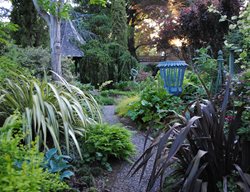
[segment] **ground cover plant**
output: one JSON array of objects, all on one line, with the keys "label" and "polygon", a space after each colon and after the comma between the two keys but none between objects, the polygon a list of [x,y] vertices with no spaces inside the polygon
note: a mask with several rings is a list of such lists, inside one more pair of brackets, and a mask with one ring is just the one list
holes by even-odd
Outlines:
[{"label": "ground cover plant", "polygon": [[70,177],[74,175],[74,173],[69,169],[73,166],[68,162],[71,160],[71,157],[64,155],[60,155],[58,154],[58,150],[55,148],[51,148],[53,149],[49,149],[45,154],[44,163],[44,167],[51,173],[58,173],[60,177],[61,181],[62,180],[66,178],[69,179]]},{"label": "ground cover plant", "polygon": [[34,140],[37,135],[39,135],[39,143],[44,149],[48,149],[50,145],[54,146],[61,155],[61,144],[60,140],[64,140],[67,152],[69,154],[69,143],[71,138],[79,154],[81,157],[81,151],[77,139],[77,135],[83,135],[86,125],[94,124],[101,121],[101,116],[99,107],[92,95],[84,92],[63,80],[56,84],[48,83],[45,78],[42,82],[34,78],[29,79],[19,74],[13,74],[13,77],[6,80],[1,86],[0,108],[2,120],[17,111],[22,115],[23,121],[22,131],[26,134],[25,141],[26,144],[30,144]]},{"label": "ground cover plant", "polygon": [[119,100],[120,97],[124,97],[133,95],[136,93],[132,91],[123,91],[115,89],[104,89],[106,90],[102,90],[97,93],[99,94],[95,96],[95,97],[97,101],[100,105],[113,105],[117,103],[117,99]]}]

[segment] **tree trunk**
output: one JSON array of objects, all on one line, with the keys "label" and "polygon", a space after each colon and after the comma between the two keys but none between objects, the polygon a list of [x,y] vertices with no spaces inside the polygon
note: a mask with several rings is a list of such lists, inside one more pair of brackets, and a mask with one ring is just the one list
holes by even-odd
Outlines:
[{"label": "tree trunk", "polygon": [[137,57],[135,45],[134,32],[135,31],[134,26],[131,25],[130,28],[130,35],[128,39],[128,49],[132,56],[134,56],[138,61],[138,57]]},{"label": "tree trunk", "polygon": [[62,5],[57,7],[55,15],[47,12],[39,5],[37,0],[33,0],[34,5],[36,9],[41,16],[47,23],[49,27],[50,39],[51,59],[51,65],[52,71],[55,73],[52,73],[52,79],[55,80],[60,80],[59,76],[62,76],[61,61],[61,20],[59,16],[59,12],[61,11],[61,7],[63,4],[63,0],[62,0],[61,4]]},{"label": "tree trunk", "polygon": [[60,76],[62,76],[61,61],[61,21],[59,18],[52,15],[50,15],[50,38],[51,56],[51,65],[53,73],[52,75],[52,79],[55,80],[59,80],[58,74]]},{"label": "tree trunk", "polygon": [[135,37],[134,39],[135,34],[135,30],[136,14],[136,10],[132,9],[127,9],[128,20],[127,21],[128,26],[130,26],[130,31],[128,39],[128,49],[132,56],[134,56],[138,61],[137,53],[136,55],[135,41]]}]

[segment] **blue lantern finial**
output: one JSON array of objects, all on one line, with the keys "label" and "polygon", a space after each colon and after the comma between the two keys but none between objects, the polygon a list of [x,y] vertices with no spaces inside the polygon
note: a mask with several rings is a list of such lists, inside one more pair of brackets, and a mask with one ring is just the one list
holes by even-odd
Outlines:
[{"label": "blue lantern finial", "polygon": [[187,66],[188,65],[184,62],[186,61],[162,61],[164,62],[160,62],[157,66],[160,70],[160,74],[162,78],[164,81],[164,88],[171,94],[175,95],[179,95],[182,91],[182,86],[185,70]]}]

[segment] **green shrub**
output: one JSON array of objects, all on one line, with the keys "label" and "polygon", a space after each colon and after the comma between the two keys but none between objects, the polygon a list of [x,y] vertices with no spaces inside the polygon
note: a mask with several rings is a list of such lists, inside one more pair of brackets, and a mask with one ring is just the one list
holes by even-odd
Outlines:
[{"label": "green shrub", "polygon": [[116,74],[116,68],[111,71],[109,71],[109,67],[112,63],[112,59],[111,59],[103,45],[99,42],[95,40],[88,42],[83,48],[84,52],[84,57],[81,59],[80,64],[80,79],[82,83],[91,83],[91,84],[96,86],[108,80],[109,80],[110,76],[109,73]]},{"label": "green shrub", "polygon": [[11,22],[6,22],[0,21],[0,53],[1,57],[3,55],[5,51],[7,51],[9,44],[10,46],[13,42],[11,41],[13,41],[11,37],[11,33],[17,31],[18,27],[17,25]]},{"label": "green shrub", "polygon": [[[182,101],[180,98],[172,95],[169,95],[163,87],[163,85],[161,80],[158,76],[158,79],[152,80],[148,79],[146,82],[146,86],[141,92],[139,100],[133,102],[129,104],[127,115],[129,117],[134,121],[135,121],[144,128],[145,127],[152,123],[153,123],[155,127],[158,124],[161,128],[163,124],[163,118],[166,118],[170,112],[170,111],[174,111],[178,113],[179,113],[183,110]],[[122,109],[119,110],[122,111]]]},{"label": "green shrub", "polygon": [[198,98],[206,98],[206,93],[199,80],[197,76],[194,72],[190,71],[186,71],[185,74],[183,82],[183,87],[182,85],[183,90],[180,96],[184,101],[189,102],[196,100]]},{"label": "green shrub", "polygon": [[84,91],[92,91],[96,88],[94,86],[89,83],[88,84],[84,84],[79,81],[74,81],[73,84],[81,90]]},{"label": "green shrub", "polygon": [[117,89],[123,91],[139,91],[140,86],[139,83],[132,81],[119,81],[121,82],[117,82],[113,84],[114,89]]},{"label": "green shrub", "polygon": [[22,115],[24,124],[22,128],[24,133],[26,133],[25,141],[28,145],[33,141],[36,136],[39,135],[39,144],[43,145],[45,149],[51,148],[51,145],[58,149],[58,150],[61,155],[61,146],[63,138],[66,146],[67,152],[69,155],[69,143],[71,138],[81,157],[80,150],[76,135],[82,135],[85,130],[85,127],[91,124],[94,124],[101,121],[101,116],[99,107],[92,95],[84,92],[78,88],[64,81],[54,85],[54,84],[48,82],[44,79],[43,81],[33,78],[29,79],[19,74],[13,74],[12,78],[8,79],[1,85],[0,110],[0,117],[7,117],[17,111]]},{"label": "green shrub", "polygon": [[105,168],[109,168],[109,164],[106,164],[110,158],[115,158],[128,160],[129,157],[134,154],[135,149],[131,141],[131,133],[127,130],[119,125],[97,124],[89,127],[83,140],[83,156],[87,162],[97,162],[95,161],[102,163],[100,164],[107,167]]},{"label": "green shrub", "polygon": [[242,43],[242,47],[240,47],[241,51],[242,51],[240,54],[240,59],[243,61],[244,65],[240,67],[245,68],[249,68],[250,54],[249,55],[250,49],[250,41],[249,37],[250,35],[250,31],[249,27],[248,27],[250,23],[249,19],[250,15],[250,6],[249,2],[245,10],[241,13],[240,18],[240,19],[238,22],[239,31],[242,35],[241,39],[240,37],[240,42]]},{"label": "green shrub", "polygon": [[215,91],[217,74],[218,74],[217,65],[217,61],[209,55],[209,47],[205,48],[202,48],[196,51],[197,56],[193,59],[194,61],[195,66],[194,67],[197,74],[199,74],[199,75],[203,82],[205,82],[208,89],[213,92]]},{"label": "green shrub", "polygon": [[[235,82],[233,82],[234,97],[233,100],[236,106],[238,107],[243,104],[245,105],[245,109],[242,114],[241,121],[242,121],[242,125],[240,129],[238,130],[237,130],[239,135],[241,136],[244,141],[250,141],[250,129],[249,125],[250,119],[250,103],[249,105],[250,97],[250,69],[247,69],[242,73],[238,75],[239,77],[239,79],[235,79]],[[234,113],[233,109],[232,112]]]},{"label": "green shrub", "polygon": [[20,65],[9,58],[10,57],[4,56],[0,56],[0,83],[3,82],[4,79],[12,75],[11,74],[10,72],[13,71],[19,70],[23,72],[24,72],[24,70]]},{"label": "green shrub", "polygon": [[42,168],[43,158],[44,154],[39,152],[33,143],[32,147],[30,148],[21,144],[23,139],[24,138],[15,133],[15,137],[12,137],[10,133],[11,129],[19,129],[21,125],[20,122],[16,121],[15,117],[10,117],[5,123],[4,127],[0,128],[0,191],[4,192],[23,191],[28,191],[37,192],[42,191],[46,192],[53,191],[58,191],[68,189],[68,186],[64,183],[60,181],[60,177],[56,174],[52,174]]},{"label": "green shrub", "polygon": [[130,76],[131,69],[135,67],[138,63],[137,61],[124,47],[117,43],[113,42],[106,44],[107,51],[111,58],[112,58],[113,62],[110,66],[109,68],[109,72],[112,72],[117,69],[117,75],[116,73],[114,77],[116,77],[117,78],[112,78],[112,75],[114,74],[109,74],[111,75],[110,79],[114,80],[114,82],[124,81],[129,80]]},{"label": "green shrub", "polygon": [[[51,69],[50,57],[51,57],[49,50],[42,47],[31,47],[21,48],[13,45],[5,55],[14,62],[29,70],[29,74],[30,73],[36,77],[41,79],[45,76],[44,72],[48,73]],[[68,58],[62,58],[62,68],[63,76],[67,81],[71,81],[73,78],[73,74],[72,76],[73,71],[72,69],[74,65],[74,61]]]},{"label": "green shrub", "polygon": [[125,50],[122,46],[118,44],[113,42],[104,44],[101,41],[93,40],[83,46],[83,50],[85,55],[80,62],[80,79],[82,83],[90,83],[96,86],[100,85],[104,82],[109,80],[113,80],[113,82],[128,80],[130,76],[130,72],[131,68],[136,66],[137,62],[135,58],[131,56],[129,52]]}]

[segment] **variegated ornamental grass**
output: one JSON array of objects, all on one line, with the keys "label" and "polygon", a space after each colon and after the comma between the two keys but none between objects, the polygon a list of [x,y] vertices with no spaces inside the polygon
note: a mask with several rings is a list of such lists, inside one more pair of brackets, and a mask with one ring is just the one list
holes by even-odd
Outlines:
[{"label": "variegated ornamental grass", "polygon": [[1,87],[0,108],[1,116],[7,117],[16,111],[22,114],[23,122],[23,130],[26,135],[25,141],[28,145],[34,140],[36,136],[39,136],[40,144],[42,144],[46,150],[48,147],[48,139],[52,137],[53,144],[61,154],[61,140],[64,139],[67,151],[69,154],[69,141],[72,139],[77,149],[80,156],[81,156],[81,151],[77,139],[77,135],[83,135],[86,126],[93,124],[102,122],[99,106],[91,94],[83,92],[78,88],[66,82],[64,79],[60,78],[61,82],[51,83],[45,79],[41,81],[34,78],[28,78],[22,75],[15,74],[12,78],[6,79]]}]

